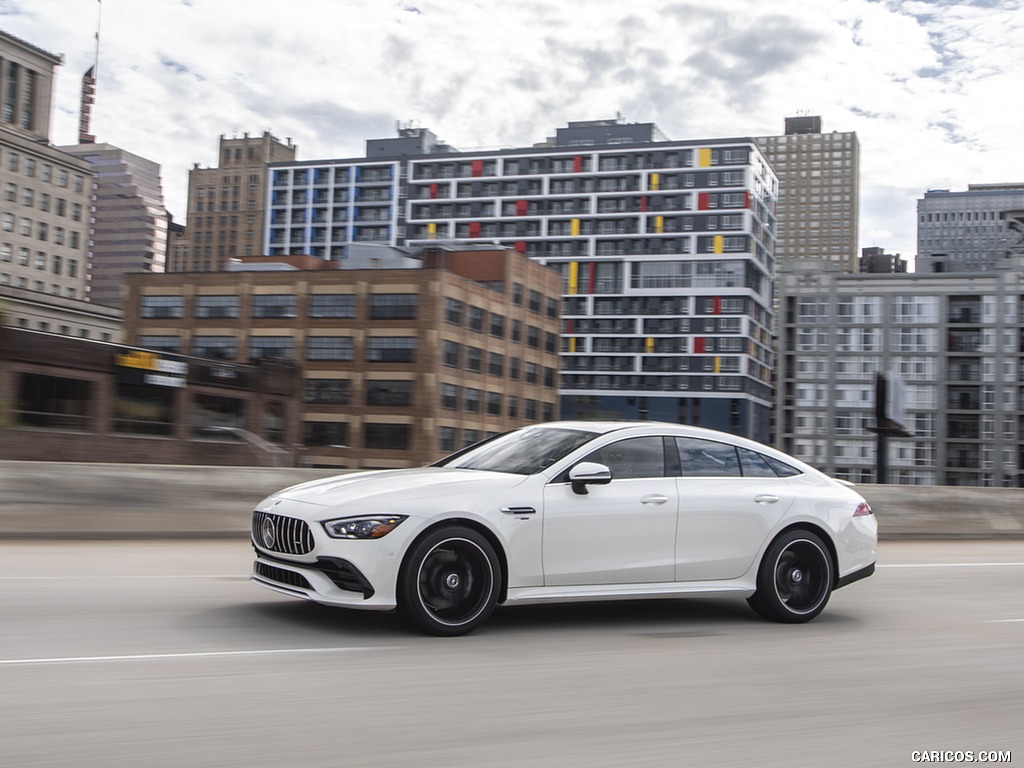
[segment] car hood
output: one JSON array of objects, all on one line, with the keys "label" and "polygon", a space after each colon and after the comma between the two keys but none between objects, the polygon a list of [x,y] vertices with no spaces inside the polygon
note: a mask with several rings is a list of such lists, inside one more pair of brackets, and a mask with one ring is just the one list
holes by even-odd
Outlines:
[{"label": "car hood", "polygon": [[436,467],[424,467],[415,469],[360,472],[327,478],[292,486],[274,494],[271,498],[302,502],[322,506],[333,506],[338,504],[368,501],[385,495],[390,503],[455,495],[463,496],[478,493],[492,493],[517,486],[526,480],[525,475]]}]

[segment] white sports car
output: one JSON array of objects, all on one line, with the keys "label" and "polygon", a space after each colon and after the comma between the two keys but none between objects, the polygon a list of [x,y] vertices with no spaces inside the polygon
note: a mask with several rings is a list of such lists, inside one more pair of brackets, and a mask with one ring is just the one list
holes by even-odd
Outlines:
[{"label": "white sports car", "polygon": [[731,595],[745,598],[758,615],[782,622],[806,622],[822,612],[833,590],[872,574],[876,562],[877,523],[867,502],[851,488],[772,448],[724,433],[673,424],[581,421],[529,426],[483,441],[425,468],[358,472],[292,486],[263,500],[253,513],[252,540],[257,553],[252,580],[274,591],[330,605],[371,610],[398,610],[412,625],[435,635],[462,635],[480,626],[497,606],[546,602]]}]

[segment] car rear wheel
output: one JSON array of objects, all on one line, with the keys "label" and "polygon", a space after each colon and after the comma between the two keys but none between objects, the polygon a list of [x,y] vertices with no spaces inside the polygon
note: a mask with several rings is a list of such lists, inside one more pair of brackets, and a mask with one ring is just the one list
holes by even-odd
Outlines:
[{"label": "car rear wheel", "polygon": [[484,537],[472,529],[461,526],[450,526],[432,532],[415,544],[410,551],[399,577],[399,609],[404,618],[414,626],[428,633],[440,636],[454,636],[469,633],[485,622],[496,606],[500,580],[500,567],[494,549]]},{"label": "car rear wheel", "polygon": [[829,600],[834,580],[832,558],[824,542],[816,534],[803,530],[792,530],[783,534],[770,545],[763,558],[759,569],[756,593],[747,600],[752,609],[760,615],[771,620],[789,623],[799,623],[811,620],[823,610]]}]

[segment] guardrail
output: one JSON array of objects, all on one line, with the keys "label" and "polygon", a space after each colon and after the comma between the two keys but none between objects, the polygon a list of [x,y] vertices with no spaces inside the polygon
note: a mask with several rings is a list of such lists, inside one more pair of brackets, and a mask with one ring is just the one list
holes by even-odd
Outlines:
[{"label": "guardrail", "polygon": [[[165,465],[0,461],[0,539],[35,538],[91,539],[146,538],[246,538],[253,506],[263,497],[288,485],[338,474],[337,470],[264,467],[257,468]],[[863,485],[856,487],[875,509],[882,539],[977,539],[1024,538],[1024,489]]]}]

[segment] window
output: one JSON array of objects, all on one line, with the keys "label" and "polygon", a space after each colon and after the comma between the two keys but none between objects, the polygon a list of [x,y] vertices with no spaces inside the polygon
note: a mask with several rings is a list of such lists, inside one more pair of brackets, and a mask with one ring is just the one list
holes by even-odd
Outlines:
[{"label": "window", "polygon": [[471,413],[479,413],[481,409],[481,391],[478,389],[470,388],[466,388],[464,392],[464,410]]},{"label": "window", "polygon": [[309,298],[309,318],[356,318],[356,296],[351,294],[311,294]]},{"label": "window", "polygon": [[249,357],[254,360],[273,358],[293,359],[294,340],[289,336],[251,336],[249,343]]},{"label": "window", "polygon": [[461,325],[462,321],[464,305],[459,301],[452,299],[446,300],[445,321],[457,325]]},{"label": "window", "polygon": [[173,423],[173,395],[176,388],[118,383],[114,407],[113,430],[119,433],[167,436],[171,434]]},{"label": "window", "polygon": [[307,360],[333,360],[350,361],[354,359],[354,347],[352,337],[344,336],[309,336],[307,340]]},{"label": "window", "polygon": [[484,312],[482,308],[473,306],[470,306],[468,316],[468,326],[472,331],[483,332],[483,322]]},{"label": "window", "polygon": [[608,466],[611,470],[613,480],[637,478],[665,477],[665,451],[662,437],[639,437],[619,441],[603,447],[585,459]]},{"label": "window", "polygon": [[374,381],[366,381],[366,404],[382,406],[411,406],[413,402],[414,381],[398,381],[390,380]]},{"label": "window", "polygon": [[197,393],[193,395],[193,407],[192,411],[193,427],[193,435],[197,437],[218,437],[217,428],[225,427],[239,429],[245,426],[244,400],[236,398]]},{"label": "window", "polygon": [[503,376],[504,372],[504,357],[500,354],[492,352],[488,354],[488,374],[495,376]]},{"label": "window", "polygon": [[195,335],[193,339],[193,355],[205,358],[226,360],[235,358],[237,354],[237,339],[233,336],[203,335]]},{"label": "window", "polygon": [[184,318],[184,296],[155,295],[153,296],[141,296],[140,301],[140,317],[149,319],[162,318]]},{"label": "window", "polygon": [[736,450],[732,445],[696,438],[675,438],[681,466],[681,476],[686,477],[737,477],[741,475]]},{"label": "window", "polygon": [[239,297],[230,295],[200,295],[195,298],[195,318],[237,318],[239,311]]},{"label": "window", "polygon": [[441,389],[441,407],[446,409],[453,410],[458,409],[459,389],[456,385],[448,384],[442,384]]},{"label": "window", "polygon": [[252,296],[251,313],[252,318],[292,318],[296,316],[296,300],[294,295],[288,294],[261,294]]},{"label": "window", "polygon": [[505,317],[499,314],[491,313],[490,318],[490,335],[497,338],[503,338],[505,334]]},{"label": "window", "polygon": [[92,399],[91,382],[32,374],[21,374],[19,387],[18,404],[15,416],[17,423],[22,426],[69,430],[88,430],[91,422],[90,407]]},{"label": "window", "polygon": [[364,448],[375,450],[410,450],[412,426],[408,424],[384,424],[366,423],[364,427]]},{"label": "window", "polygon": [[346,447],[349,440],[349,426],[347,422],[318,422],[308,421],[303,423],[303,445],[313,447],[319,446]]},{"label": "window", "polygon": [[351,381],[347,379],[307,379],[305,383],[305,395],[304,399],[305,403],[326,404],[350,404],[352,390]]},{"label": "window", "polygon": [[445,366],[457,368],[461,366],[461,345],[452,341],[446,340],[442,342],[442,361]]},{"label": "window", "polygon": [[371,298],[371,308],[370,315],[371,319],[415,319],[417,315],[418,294],[373,294]]},{"label": "window", "polygon": [[466,369],[472,372],[482,372],[483,351],[481,349],[473,347],[467,347],[466,352]]},{"label": "window", "polygon": [[370,337],[367,342],[367,351],[366,360],[372,362],[414,362],[416,354],[416,337]]},{"label": "window", "polygon": [[452,427],[443,426],[439,428],[439,450],[448,453],[456,451],[456,429]]},{"label": "window", "polygon": [[181,341],[179,337],[175,335],[140,335],[138,342],[140,346],[147,349],[171,352],[179,352],[181,349]]}]

